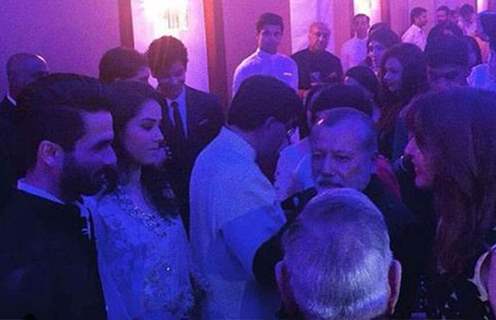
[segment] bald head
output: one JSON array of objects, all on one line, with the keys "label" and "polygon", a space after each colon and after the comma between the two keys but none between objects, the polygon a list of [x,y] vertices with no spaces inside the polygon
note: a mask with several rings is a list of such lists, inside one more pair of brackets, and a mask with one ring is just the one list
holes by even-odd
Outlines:
[{"label": "bald head", "polygon": [[43,76],[48,75],[48,66],[46,60],[42,57],[38,55],[27,53],[19,53],[13,55],[8,59],[6,68],[9,85],[9,93],[14,99],[17,97],[24,87]]},{"label": "bald head", "polygon": [[308,39],[309,37],[309,49],[312,51],[323,51],[327,48],[329,40],[330,34],[330,30],[326,23],[319,22],[315,22],[310,25]]}]

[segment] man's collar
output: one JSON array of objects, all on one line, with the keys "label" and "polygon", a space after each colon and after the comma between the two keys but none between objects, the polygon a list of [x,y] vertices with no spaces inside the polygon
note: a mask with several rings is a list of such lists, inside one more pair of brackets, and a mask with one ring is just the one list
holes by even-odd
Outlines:
[{"label": "man's collar", "polygon": [[6,97],[14,106],[17,106],[17,103],[15,99],[11,97],[9,93],[8,94],[7,92]]},{"label": "man's collar", "polygon": [[183,88],[180,94],[174,99],[170,99],[166,97],[165,100],[166,98],[167,105],[171,106],[170,105],[173,101],[180,102],[185,101],[186,95],[186,89],[184,85]]},{"label": "man's collar", "polygon": [[54,195],[45,190],[27,183],[24,178],[22,178],[17,181],[17,189],[33,195],[53,202],[61,204],[65,204],[65,203]]},{"label": "man's collar", "polygon": [[277,52],[273,54],[263,50],[261,48],[257,48],[256,53],[256,54],[262,58],[269,57],[273,57],[273,56],[277,55]]}]

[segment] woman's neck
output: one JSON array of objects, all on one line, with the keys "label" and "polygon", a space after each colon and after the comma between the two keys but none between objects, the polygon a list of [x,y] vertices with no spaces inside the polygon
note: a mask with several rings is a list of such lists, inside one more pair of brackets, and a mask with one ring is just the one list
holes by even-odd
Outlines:
[{"label": "woman's neck", "polygon": [[125,189],[134,190],[141,190],[141,166],[136,164],[132,165],[127,165],[124,167],[119,168],[119,185]]}]

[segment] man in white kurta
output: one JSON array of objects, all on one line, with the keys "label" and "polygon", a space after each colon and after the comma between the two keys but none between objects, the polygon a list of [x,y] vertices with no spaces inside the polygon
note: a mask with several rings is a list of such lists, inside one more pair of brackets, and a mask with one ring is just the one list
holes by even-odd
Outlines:
[{"label": "man in white kurta", "polygon": [[424,29],[428,22],[427,14],[427,10],[423,8],[419,7],[414,7],[410,13],[411,21],[411,25],[403,35],[401,38],[402,42],[407,43],[411,43],[416,45],[422,50],[424,50],[426,45],[427,39],[427,34]]},{"label": "man in white kurta", "polygon": [[298,88],[298,69],[295,61],[289,57],[277,52],[282,38],[283,32],[283,21],[281,17],[272,13],[266,13],[261,15],[256,25],[257,31],[257,50],[241,62],[237,67],[234,73],[233,79],[232,94],[234,95],[243,81],[253,75],[265,75],[274,77],[282,81],[292,88],[296,91]]},{"label": "man in white kurta", "polygon": [[345,72],[349,69],[353,67],[361,64],[366,59],[367,55],[367,40],[368,30],[370,26],[370,19],[367,15],[363,14],[358,14],[354,16],[352,26],[354,33],[354,37],[345,42],[342,47],[341,52],[341,61],[343,68]]},{"label": "man in white kurta", "polygon": [[256,161],[258,156],[279,152],[286,139],[287,126],[291,126],[293,116],[301,105],[295,92],[280,81],[269,77],[258,76],[248,80],[242,85],[231,106],[228,117],[229,127],[224,127],[216,138],[201,152],[194,165],[190,187],[191,228],[190,233],[194,260],[209,284],[204,312],[205,319],[272,319],[280,304],[276,288],[264,288],[258,285],[253,274],[253,260],[257,251],[262,244],[278,232],[286,220],[276,198],[275,189],[259,168]]}]

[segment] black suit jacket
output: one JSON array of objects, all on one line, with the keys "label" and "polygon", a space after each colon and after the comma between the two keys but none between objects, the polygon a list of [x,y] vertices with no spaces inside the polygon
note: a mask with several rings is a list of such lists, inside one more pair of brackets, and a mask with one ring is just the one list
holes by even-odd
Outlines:
[{"label": "black suit jacket", "polygon": [[169,106],[164,110],[162,128],[167,142],[171,150],[171,158],[166,165],[167,178],[171,184],[178,198],[182,215],[188,231],[189,203],[189,181],[193,165],[196,158],[203,148],[212,141],[214,137],[218,134],[224,122],[224,115],[218,99],[214,95],[200,91],[185,85],[187,128],[187,136],[185,140],[179,140],[175,135],[171,120],[169,118]]},{"label": "black suit jacket", "polygon": [[0,318],[20,318],[30,314],[36,319],[106,319],[105,305],[98,272],[95,243],[80,231],[85,225],[76,206],[59,204],[21,191],[16,190],[0,214]]},{"label": "black suit jacket", "polygon": [[16,106],[5,96],[3,100],[0,103],[0,118],[1,118],[7,121],[12,124],[14,120],[15,119],[13,119],[16,108]]}]

